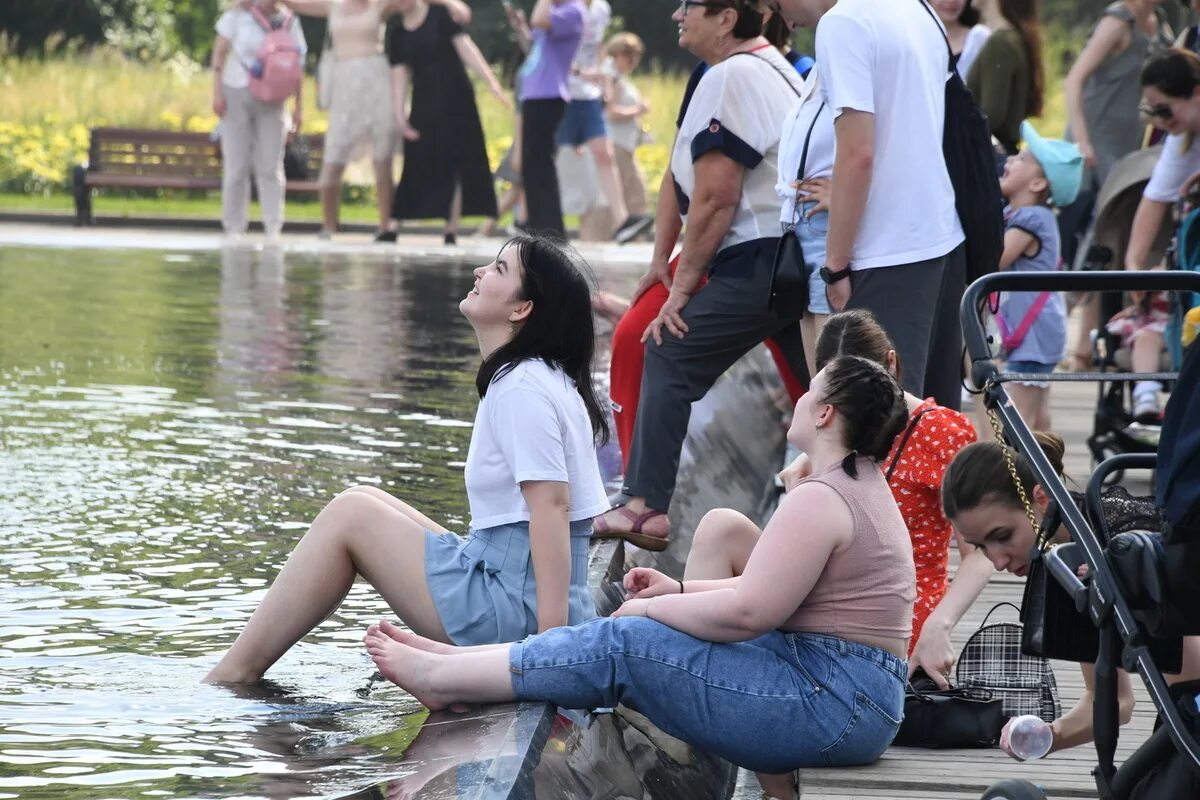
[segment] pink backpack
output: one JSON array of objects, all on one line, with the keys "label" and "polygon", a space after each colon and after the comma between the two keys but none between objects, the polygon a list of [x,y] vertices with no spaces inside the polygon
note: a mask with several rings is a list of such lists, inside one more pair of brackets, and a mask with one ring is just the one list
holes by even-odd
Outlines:
[{"label": "pink backpack", "polygon": [[297,91],[303,76],[303,57],[299,44],[290,29],[293,18],[290,12],[284,11],[278,22],[273,24],[253,2],[247,2],[243,7],[250,12],[263,30],[265,35],[254,61],[247,67],[250,77],[250,92],[261,102],[271,104],[280,103]]}]

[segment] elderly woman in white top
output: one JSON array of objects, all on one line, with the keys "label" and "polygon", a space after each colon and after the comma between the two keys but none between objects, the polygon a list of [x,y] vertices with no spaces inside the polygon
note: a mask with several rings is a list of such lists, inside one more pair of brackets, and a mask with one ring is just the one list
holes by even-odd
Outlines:
[{"label": "elderly woman in white top", "polygon": [[238,239],[247,230],[251,174],[253,173],[262,210],[264,228],[269,241],[277,239],[283,224],[284,184],[283,154],[286,137],[301,128],[301,82],[296,86],[290,129],[284,101],[266,104],[251,93],[251,70],[267,33],[260,20],[260,16],[272,26],[284,27],[291,36],[302,58],[306,50],[306,42],[298,19],[275,0],[249,0],[231,7],[221,15],[216,24],[217,37],[212,58],[214,74],[213,109],[221,121],[219,126],[223,167],[222,188],[222,225],[232,239]]}]

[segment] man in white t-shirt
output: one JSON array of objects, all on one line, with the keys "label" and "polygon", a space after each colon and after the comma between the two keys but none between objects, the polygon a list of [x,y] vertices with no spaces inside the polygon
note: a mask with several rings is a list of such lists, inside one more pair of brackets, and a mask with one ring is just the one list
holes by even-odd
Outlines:
[{"label": "man in white t-shirt", "polygon": [[816,51],[825,103],[834,113],[836,148],[825,265],[821,270],[833,310],[855,307],[871,310],[896,344],[906,390],[953,408],[960,406],[960,333],[957,312],[965,277],[962,231],[942,150],[946,83],[950,68],[941,26],[917,0],[779,0],[784,16],[797,24],[816,25]]}]

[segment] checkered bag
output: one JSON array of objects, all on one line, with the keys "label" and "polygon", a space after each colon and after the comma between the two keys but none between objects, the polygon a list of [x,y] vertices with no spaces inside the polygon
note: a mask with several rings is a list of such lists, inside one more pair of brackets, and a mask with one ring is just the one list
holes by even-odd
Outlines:
[{"label": "checkered bag", "polygon": [[1004,602],[992,608],[977,631],[967,640],[957,662],[956,679],[959,687],[985,689],[1001,699],[1004,715],[1011,717],[1032,714],[1049,723],[1061,715],[1061,707],[1052,667],[1047,659],[1022,654],[1022,625],[1018,622],[1000,622],[988,625],[991,615],[1003,605],[1020,612],[1014,604]]}]

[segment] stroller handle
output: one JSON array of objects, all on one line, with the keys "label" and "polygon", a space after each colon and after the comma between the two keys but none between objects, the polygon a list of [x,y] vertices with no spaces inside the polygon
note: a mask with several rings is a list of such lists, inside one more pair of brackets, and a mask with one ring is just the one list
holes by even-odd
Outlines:
[{"label": "stroller handle", "polygon": [[960,320],[965,344],[971,359],[971,376],[976,386],[985,386],[998,371],[993,362],[987,335],[978,311],[983,298],[992,292],[1005,291],[1024,291],[1031,292],[1054,291],[1126,292],[1137,291],[1183,291],[1200,292],[1200,273],[1177,271],[1144,271],[1140,272],[999,272],[986,275],[973,282],[964,292],[960,307]]}]

